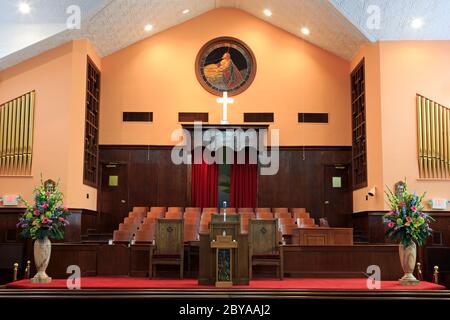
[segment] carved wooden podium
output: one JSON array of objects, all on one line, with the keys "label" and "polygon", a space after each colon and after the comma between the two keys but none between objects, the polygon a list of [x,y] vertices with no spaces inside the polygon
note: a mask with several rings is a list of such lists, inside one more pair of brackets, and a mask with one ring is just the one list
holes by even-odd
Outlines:
[{"label": "carved wooden podium", "polygon": [[218,235],[216,240],[211,241],[211,248],[215,249],[216,253],[216,276],[215,287],[231,287],[233,284],[232,280],[233,276],[233,257],[232,253],[233,249],[238,248],[238,243],[229,235]]},{"label": "carved wooden podium", "polygon": [[217,270],[216,266],[217,260],[216,248],[212,247],[213,240],[219,240],[218,236],[226,235],[236,242],[236,247],[231,250],[230,260],[231,280],[233,285],[249,285],[248,266],[248,234],[240,234],[240,220],[239,215],[232,215],[228,214],[225,219],[224,215],[213,214],[209,226],[209,233],[200,233],[199,263],[199,272],[198,281],[199,285],[214,285],[216,282]]}]

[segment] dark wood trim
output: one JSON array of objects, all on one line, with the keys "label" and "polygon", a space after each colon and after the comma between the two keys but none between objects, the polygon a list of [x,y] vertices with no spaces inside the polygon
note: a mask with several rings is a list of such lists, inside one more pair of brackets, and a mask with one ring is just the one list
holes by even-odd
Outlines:
[{"label": "dark wood trim", "polygon": [[314,300],[333,301],[333,307],[336,307],[336,301],[361,301],[378,301],[382,302],[387,300],[412,301],[422,302],[427,301],[448,301],[450,298],[450,290],[394,290],[390,291],[382,290],[368,290],[364,291],[350,290],[309,290],[287,289],[281,288],[277,290],[259,289],[226,289],[214,288],[174,289],[160,288],[162,289],[99,289],[79,290],[57,289],[0,289],[0,299],[13,300],[27,300],[41,301],[47,299],[55,300],[68,299],[76,301],[109,299],[117,301],[125,299],[129,300],[144,301],[157,301],[172,299],[184,299],[221,300],[230,301],[230,299],[238,300],[247,299],[267,299],[281,301],[288,299],[293,299],[309,303]]},{"label": "dark wood trim", "polygon": [[14,213],[20,214],[24,213],[26,209],[25,207],[21,207],[13,206],[10,207],[6,206],[2,206],[4,207],[0,207],[0,214],[16,214]]},{"label": "dark wood trim", "polygon": [[[280,145],[279,150],[284,151],[351,151],[352,147],[350,146],[281,146]],[[270,146],[266,148],[268,148],[270,151],[271,147]]]},{"label": "dark wood trim", "polygon": [[[176,145],[114,145],[99,145],[99,150],[113,150],[117,149],[128,150],[163,150],[172,149]],[[351,151],[351,146],[279,146],[279,151]],[[259,126],[252,126],[252,129],[259,128]],[[271,148],[270,146],[266,147],[270,150]],[[186,125],[186,128],[189,128],[189,125]]]},{"label": "dark wood trim", "polygon": [[[202,124],[202,130],[207,130],[211,129],[224,130],[231,129],[236,130],[241,129],[245,130],[246,129],[268,129],[269,125],[267,124],[260,124],[256,125],[246,124]],[[185,124],[181,124],[182,128],[188,130],[193,130],[195,129],[195,125],[191,123],[187,123]]]},{"label": "dark wood trim", "polygon": [[99,149],[102,150],[114,150],[118,149],[125,150],[166,150],[171,149],[176,145],[127,145],[107,144],[102,144],[104,145],[99,145]]},{"label": "dark wood trim", "polygon": [[127,112],[123,112],[122,115],[122,121],[125,122],[153,122],[153,112],[133,112],[129,111]]},{"label": "dark wood trim", "polygon": [[298,113],[298,122],[301,123],[327,123],[329,122],[329,118],[328,113]]},{"label": "dark wood trim", "polygon": [[206,124],[209,120],[209,113],[207,112],[179,112],[178,115],[178,122],[196,122],[194,121],[206,122]]},{"label": "dark wood trim", "polygon": [[245,123],[252,122],[260,123],[263,122],[274,122],[274,113],[272,112],[267,112],[265,113],[261,112],[259,113],[244,113],[243,116],[243,120]]},{"label": "dark wood trim", "polygon": [[[352,168],[353,190],[355,190],[367,187],[368,183],[368,178],[367,169],[368,165],[367,150],[367,111],[365,81],[365,60],[364,57],[352,71],[350,77],[351,97],[352,145]],[[355,79],[357,73],[363,74],[363,80]],[[354,123],[360,121],[358,124]],[[356,93],[359,89],[360,92]]]},{"label": "dark wood trim", "polygon": [[[87,185],[93,188],[97,189],[98,185],[98,177],[99,155],[99,122],[100,105],[101,89],[101,73],[99,69],[91,58],[87,54],[86,71],[86,79],[85,96],[84,105],[85,109],[84,126],[85,126],[84,130],[83,159],[83,184]],[[96,164],[93,181],[86,178],[87,164],[86,154],[88,150],[87,136],[86,132],[91,130],[85,130],[88,125],[95,130],[95,139],[94,141],[96,149],[95,152],[95,166]],[[89,94],[96,100],[98,105],[97,110],[97,124],[95,125],[88,121],[88,104]],[[88,84],[89,74],[89,70],[90,66],[98,75],[98,93],[97,97],[94,97],[94,93],[91,93]]]}]

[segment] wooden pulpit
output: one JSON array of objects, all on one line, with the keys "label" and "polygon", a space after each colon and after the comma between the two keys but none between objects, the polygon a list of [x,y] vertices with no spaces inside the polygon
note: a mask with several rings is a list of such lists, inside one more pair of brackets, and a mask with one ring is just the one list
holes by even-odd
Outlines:
[{"label": "wooden pulpit", "polygon": [[239,215],[234,215],[228,214],[225,219],[224,215],[213,214],[209,226],[208,232],[200,233],[199,262],[199,274],[198,281],[199,285],[215,285],[217,277],[217,248],[212,247],[212,242],[217,242],[220,237],[224,235],[229,236],[234,243],[236,247],[232,248],[230,252],[230,257],[231,281],[233,285],[249,285],[248,260],[248,234],[240,234],[240,219]]},{"label": "wooden pulpit", "polygon": [[211,248],[215,249],[216,253],[216,274],[215,287],[231,287],[233,284],[232,280],[233,276],[233,256],[232,251],[238,247],[238,243],[229,235],[218,235],[216,239],[211,242]]}]

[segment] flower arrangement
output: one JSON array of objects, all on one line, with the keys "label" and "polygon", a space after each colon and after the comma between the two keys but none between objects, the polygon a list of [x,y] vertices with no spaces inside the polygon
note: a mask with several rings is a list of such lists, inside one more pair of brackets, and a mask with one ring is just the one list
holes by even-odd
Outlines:
[{"label": "flower arrangement", "polygon": [[44,183],[41,176],[41,186],[34,188],[34,196],[35,204],[31,205],[23,199],[20,199],[26,207],[26,211],[19,219],[17,226],[22,229],[21,234],[24,238],[41,239],[47,238],[64,239],[64,228],[68,223],[67,217],[71,214],[63,204],[63,195],[58,188],[58,183],[52,184]]},{"label": "flower arrangement", "polygon": [[423,212],[422,201],[425,195],[425,193],[418,197],[415,192],[412,194],[408,192],[406,182],[405,180],[403,191],[396,195],[388,187],[386,192],[385,190],[391,210],[383,216],[383,220],[388,228],[385,234],[387,238],[398,241],[399,239],[403,246],[407,247],[414,242],[422,246],[425,242],[427,237],[431,235],[432,231],[430,227],[431,221],[435,220],[429,215]]}]

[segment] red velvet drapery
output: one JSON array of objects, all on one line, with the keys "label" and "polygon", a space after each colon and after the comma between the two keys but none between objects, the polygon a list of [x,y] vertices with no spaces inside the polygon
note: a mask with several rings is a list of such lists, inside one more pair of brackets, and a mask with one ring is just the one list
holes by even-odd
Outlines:
[{"label": "red velvet drapery", "polygon": [[216,163],[210,164],[206,164],[204,161],[200,164],[192,164],[191,183],[191,206],[196,207],[217,207],[218,203],[218,166]]},{"label": "red velvet drapery", "polygon": [[247,163],[243,164],[238,164],[234,163],[231,168],[230,196],[230,207],[237,208],[256,208],[257,184],[257,164],[251,164]]}]

